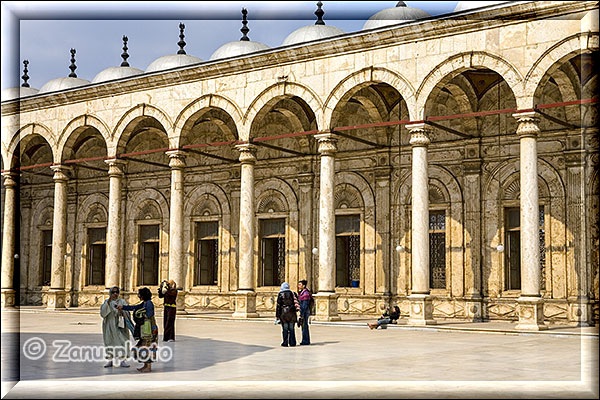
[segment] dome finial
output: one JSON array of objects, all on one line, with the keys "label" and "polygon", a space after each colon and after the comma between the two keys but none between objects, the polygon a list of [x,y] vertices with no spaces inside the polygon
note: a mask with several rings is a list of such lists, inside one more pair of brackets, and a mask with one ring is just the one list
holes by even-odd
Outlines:
[{"label": "dome finial", "polygon": [[317,2],[317,7],[318,7],[314,14],[317,16],[317,20],[315,23],[315,25],[325,25],[325,23],[322,18],[325,12],[322,9],[322,5],[324,4],[320,1]]},{"label": "dome finial", "polygon": [[24,69],[23,72],[24,72],[22,77],[23,81],[22,87],[30,87],[30,86],[27,82],[27,80],[30,78],[27,73],[28,73],[27,64],[28,66],[29,62],[28,60],[23,60]]},{"label": "dome finial", "polygon": [[121,56],[123,59],[123,61],[120,66],[123,67],[128,67],[131,65],[127,62],[127,58],[129,58],[129,54],[127,53],[128,47],[127,48],[128,37],[124,35],[122,38],[123,42],[123,52],[121,55]]},{"label": "dome finial", "polygon": [[247,35],[248,31],[249,33],[249,29],[247,26],[248,20],[247,22],[247,17],[248,11],[244,8],[242,8],[242,12],[243,18],[242,22],[243,26],[240,30],[243,33],[243,37],[239,40],[242,41],[250,41],[249,37]]},{"label": "dome finial", "polygon": [[68,68],[72,71],[71,72],[68,76],[70,77],[77,78],[75,71],[77,68],[77,66],[75,64],[76,60],[75,59],[76,50],[72,48],[71,50],[70,48],[71,58],[71,64]]},{"label": "dome finial", "polygon": [[408,6],[404,3],[406,2],[400,1],[398,1],[396,5],[396,7],[406,7]]},{"label": "dome finial", "polygon": [[180,31],[180,35],[179,36],[180,40],[178,43],[178,45],[180,48],[177,53],[178,54],[186,54],[184,48],[186,44],[186,43],[184,40],[185,35],[184,34],[185,25],[182,23],[180,23],[179,26]]}]

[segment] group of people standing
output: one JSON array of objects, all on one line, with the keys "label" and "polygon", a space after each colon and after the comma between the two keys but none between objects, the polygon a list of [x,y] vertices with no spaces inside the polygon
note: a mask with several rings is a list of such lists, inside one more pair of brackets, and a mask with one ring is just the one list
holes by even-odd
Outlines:
[{"label": "group of people standing", "polygon": [[296,346],[295,327],[296,324],[302,328],[302,339],[299,345],[310,345],[309,323],[309,319],[314,302],[311,292],[307,289],[307,280],[301,280],[298,284],[298,293],[293,292],[287,282],[283,283],[277,298],[276,313],[276,323],[281,323],[283,340],[280,346],[289,347]]},{"label": "group of people standing", "polygon": [[[155,317],[155,308],[152,300],[152,292],[146,287],[138,289],[138,297],[141,302],[136,305],[128,305],[124,299],[119,297],[120,291],[116,286],[111,288],[109,297],[101,306],[100,313],[103,319],[102,329],[107,361],[106,368],[115,366],[115,362],[119,361],[119,367],[129,367],[126,361],[130,354],[129,344],[130,334],[137,341],[133,349],[134,357],[144,365],[136,370],[143,372],[151,372],[151,364],[156,358],[158,339],[158,327]],[[165,299],[164,310],[164,330],[163,341],[175,341],[175,323],[177,288],[176,283],[172,280],[168,282],[163,281],[158,290],[158,296]],[[117,354],[116,349],[121,349]]]}]

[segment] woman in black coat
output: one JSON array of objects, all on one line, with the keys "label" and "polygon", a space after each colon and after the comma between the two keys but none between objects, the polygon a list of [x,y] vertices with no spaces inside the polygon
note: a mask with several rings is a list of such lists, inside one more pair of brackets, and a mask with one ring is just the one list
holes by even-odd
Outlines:
[{"label": "woman in black coat", "polygon": [[281,346],[287,347],[288,346],[292,347],[296,345],[295,330],[295,325],[297,321],[297,313],[298,303],[295,294],[291,291],[288,283],[283,283],[277,298],[276,314],[276,318],[281,322],[283,339]]}]

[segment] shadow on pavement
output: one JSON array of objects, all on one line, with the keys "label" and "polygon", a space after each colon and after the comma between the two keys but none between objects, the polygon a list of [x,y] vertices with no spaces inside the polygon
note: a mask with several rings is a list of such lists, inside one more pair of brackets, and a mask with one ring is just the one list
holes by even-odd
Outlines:
[{"label": "shadow on pavement", "polygon": [[[55,340],[67,340],[71,342],[69,353],[76,357],[78,353],[78,346],[88,346],[101,347],[103,343],[102,335],[96,334],[59,334],[37,333],[20,333],[20,380],[54,379],[88,377],[104,377],[108,375],[118,380],[120,376],[135,374],[140,374],[135,370],[140,364],[133,359],[129,359],[130,368],[104,368],[105,360],[74,362],[57,362],[53,360],[53,355],[57,354],[59,348],[52,345]],[[171,359],[167,361],[158,361],[152,365],[153,372],[171,372],[194,371],[209,367],[215,364],[245,357],[255,353],[272,349],[272,347],[253,345],[248,345],[232,342],[178,335],[176,342],[159,342],[159,356],[167,352],[160,353],[161,348],[169,347],[173,350]],[[46,345],[46,353],[38,360],[33,360],[25,357],[23,345],[31,338],[41,338]],[[2,343],[9,343],[8,337],[3,332],[2,337]],[[14,349],[5,349],[3,344],[3,351],[10,351]],[[18,375],[13,371],[13,375]]]}]

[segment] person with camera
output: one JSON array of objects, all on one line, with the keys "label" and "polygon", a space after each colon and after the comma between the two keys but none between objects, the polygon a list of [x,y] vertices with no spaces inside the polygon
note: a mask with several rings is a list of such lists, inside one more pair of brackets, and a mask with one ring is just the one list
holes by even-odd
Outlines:
[{"label": "person with camera", "polygon": [[172,280],[167,281],[163,279],[158,290],[158,298],[164,298],[164,326],[163,341],[174,342],[175,340],[175,329],[176,307],[176,300],[178,292],[176,282]]},{"label": "person with camera", "polygon": [[306,280],[300,280],[298,284],[298,299],[300,307],[300,313],[299,324],[302,328],[302,340],[300,345],[310,345],[309,322],[309,317],[311,314],[311,310],[314,304],[314,300],[311,293],[308,289]]}]

